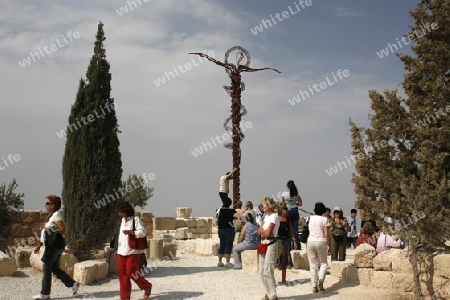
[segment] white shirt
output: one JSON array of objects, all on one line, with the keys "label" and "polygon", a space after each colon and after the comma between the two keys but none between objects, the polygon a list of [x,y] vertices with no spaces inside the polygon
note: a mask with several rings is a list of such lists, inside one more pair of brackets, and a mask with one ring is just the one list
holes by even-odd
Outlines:
[{"label": "white shirt", "polygon": [[[128,241],[129,236],[123,233],[123,230],[132,230],[133,217],[129,217],[125,220],[123,217],[120,227],[120,231],[118,241],[118,247],[117,254],[124,256],[127,256],[131,254],[137,254],[144,253],[146,250],[142,250],[130,249]],[[135,237],[138,238],[147,237],[147,231],[142,220],[138,216],[134,216],[135,220]]]},{"label": "white shirt", "polygon": [[314,215],[309,217],[309,234],[307,242],[308,241],[326,241],[326,239],[324,236],[324,227],[325,227],[329,226],[328,219],[325,217],[317,215]]},{"label": "white shirt", "polygon": [[277,237],[278,231],[280,224],[279,218],[277,213],[271,213],[273,214],[269,215],[266,214],[263,221],[264,222],[263,227],[264,231],[268,229],[270,224],[275,224],[271,236],[276,237]]},{"label": "white shirt", "polygon": [[230,175],[224,175],[220,177],[219,186],[219,192],[228,193],[229,191],[229,179],[226,178]]},{"label": "white shirt", "polygon": [[47,229],[51,229],[57,227],[56,223],[59,221],[63,221],[63,217],[61,211],[57,210],[59,211],[54,212],[44,226],[44,229],[41,230],[40,242],[45,243],[45,230]]},{"label": "white shirt", "polygon": [[358,237],[358,233],[360,232],[360,221],[357,216],[354,218],[353,219],[350,215],[348,218],[347,216],[348,223],[351,229],[347,234],[348,237]]}]

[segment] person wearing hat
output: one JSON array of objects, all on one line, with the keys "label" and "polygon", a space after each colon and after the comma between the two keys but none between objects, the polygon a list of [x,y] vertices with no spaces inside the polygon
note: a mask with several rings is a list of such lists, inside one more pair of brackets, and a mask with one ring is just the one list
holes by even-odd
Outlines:
[{"label": "person wearing hat", "polygon": [[345,261],[347,244],[347,232],[350,231],[350,227],[346,218],[343,217],[343,210],[339,207],[335,207],[333,213],[333,217],[330,226],[331,231],[331,235],[334,240],[334,244],[331,251],[331,260],[334,261],[338,260],[341,261]]},{"label": "person wearing hat", "polygon": [[242,227],[239,238],[239,242],[233,249],[234,265],[233,269],[238,269],[236,270],[242,269],[241,257],[241,253],[245,250],[253,250],[257,249],[260,242],[260,237],[257,232],[259,226],[256,222],[256,218],[255,214],[253,210],[248,210],[243,214],[243,218],[246,222],[244,226]]}]

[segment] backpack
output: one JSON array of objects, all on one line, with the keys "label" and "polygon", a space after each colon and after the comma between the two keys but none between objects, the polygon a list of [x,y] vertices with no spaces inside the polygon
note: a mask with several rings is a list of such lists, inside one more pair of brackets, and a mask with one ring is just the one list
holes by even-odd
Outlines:
[{"label": "backpack", "polygon": [[299,238],[301,243],[306,243],[309,236],[309,217],[308,217],[306,222],[304,226],[303,227],[302,231]]}]

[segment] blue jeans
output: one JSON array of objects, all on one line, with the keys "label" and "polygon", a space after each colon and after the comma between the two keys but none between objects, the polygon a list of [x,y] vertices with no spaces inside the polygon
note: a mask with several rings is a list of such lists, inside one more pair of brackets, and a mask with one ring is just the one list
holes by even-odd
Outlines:
[{"label": "blue jeans", "polygon": [[51,289],[52,277],[52,273],[59,279],[63,282],[66,287],[71,287],[74,285],[75,281],[59,267],[59,263],[61,255],[65,248],[60,249],[56,249],[48,247],[46,247],[45,252],[43,258],[43,276],[41,294],[46,295],[50,295]]},{"label": "blue jeans", "polygon": [[235,232],[234,228],[226,228],[224,229],[218,229],[218,235],[220,240],[220,244],[218,252],[218,254],[231,254],[235,233]]},{"label": "blue jeans", "polygon": [[[294,236],[298,246],[298,250],[302,249],[301,248],[301,245],[299,237],[298,223],[299,221],[299,213],[297,208],[295,209],[289,210],[288,215],[288,217],[292,225],[294,232]],[[293,249],[292,247],[291,249]]]}]

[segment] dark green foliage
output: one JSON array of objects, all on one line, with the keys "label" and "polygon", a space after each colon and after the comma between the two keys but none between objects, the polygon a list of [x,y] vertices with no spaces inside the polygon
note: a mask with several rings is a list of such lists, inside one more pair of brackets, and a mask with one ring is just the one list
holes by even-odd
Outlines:
[{"label": "dark green foliage", "polygon": [[22,198],[24,197],[24,193],[16,193],[14,192],[18,186],[16,182],[15,178],[13,178],[12,182],[8,184],[8,188],[4,182],[0,187],[0,245],[9,235],[9,229],[11,221],[13,216],[19,209],[23,209],[24,202]]},{"label": "dark green foliage", "polygon": [[128,177],[127,181],[122,181],[123,200],[128,202],[134,207],[139,206],[142,208],[147,205],[147,200],[151,198],[153,195],[154,188],[150,188],[143,185],[145,184],[143,177],[135,174],[133,174]]},{"label": "dark green foliage", "polygon": [[[117,218],[116,202],[108,203],[99,209],[94,206],[95,202],[112,193],[121,186],[122,166],[121,155],[119,150],[118,127],[117,119],[113,100],[110,96],[111,89],[110,85],[111,77],[103,43],[104,39],[103,24],[99,22],[94,51],[86,75],[86,80],[81,79],[75,102],[72,106],[67,129],[67,138],[63,163],[63,189],[62,196],[65,208],[66,236],[67,241],[77,258],[81,261],[89,258],[89,250],[102,248],[105,241],[112,235]],[[76,127],[72,124],[81,125]]]},{"label": "dark green foliage", "polygon": [[[411,33],[434,23],[434,29],[427,30],[412,46],[415,56],[399,55],[407,71],[402,85],[408,98],[403,99],[397,95],[397,91],[385,91],[383,95],[374,91],[370,91],[371,105],[374,114],[369,116],[370,122],[369,128],[358,128],[351,120],[353,154],[357,157],[356,172],[353,176],[357,198],[357,205],[361,210],[364,217],[373,219],[390,229],[391,233],[401,234],[408,241],[410,253],[409,259],[413,268],[416,298],[420,299],[422,294],[419,281],[418,265],[420,264],[420,254],[432,249],[443,248],[445,241],[450,240],[450,200],[450,68],[450,0],[423,0],[411,14],[416,23],[411,28]],[[393,225],[383,222],[387,216],[393,217]],[[369,146],[374,147],[374,151],[364,151]],[[386,142],[384,147],[376,147],[382,142]]]}]

